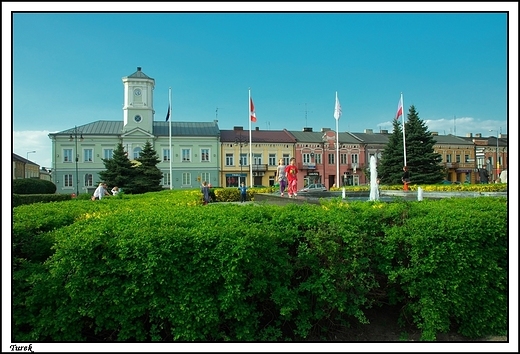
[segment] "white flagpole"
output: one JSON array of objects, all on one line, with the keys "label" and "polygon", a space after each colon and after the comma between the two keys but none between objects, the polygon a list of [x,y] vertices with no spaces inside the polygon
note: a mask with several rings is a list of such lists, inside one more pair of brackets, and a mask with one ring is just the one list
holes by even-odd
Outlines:
[{"label": "white flagpole", "polygon": [[171,86],[169,89],[169,104],[168,108],[169,126],[169,172],[170,186],[170,190],[174,189],[173,188],[172,183],[173,178],[172,177],[172,155],[173,157],[172,148],[172,137],[171,130],[172,126],[171,123],[172,119],[171,112]]},{"label": "white flagpole", "polygon": [[336,92],[336,96],[335,109],[334,116],[336,120],[336,187],[339,187],[340,176],[339,175],[339,118],[341,114],[341,110],[340,105],[338,99],[337,90]]},{"label": "white flagpole", "polygon": [[248,112],[249,130],[249,156],[250,176],[250,187],[254,186],[253,185],[253,169],[252,148],[252,141],[251,120],[251,113],[252,115],[251,108],[251,91],[249,87],[249,93],[248,108],[249,114]]},{"label": "white flagpole", "polygon": [[404,161],[404,166],[407,166],[406,152],[405,127],[405,111],[404,106],[403,95],[401,91],[401,95],[400,100],[401,98],[402,115],[403,137],[403,143]]}]

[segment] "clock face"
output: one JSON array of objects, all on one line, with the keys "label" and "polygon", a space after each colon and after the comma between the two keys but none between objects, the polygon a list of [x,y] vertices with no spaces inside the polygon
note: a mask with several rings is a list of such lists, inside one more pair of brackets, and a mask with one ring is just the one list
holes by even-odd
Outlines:
[{"label": "clock face", "polygon": [[136,96],[140,96],[141,94],[141,89],[137,88],[134,90],[134,95]]},{"label": "clock face", "polygon": [[135,122],[139,123],[142,119],[143,118],[139,115],[136,115],[134,118]]}]

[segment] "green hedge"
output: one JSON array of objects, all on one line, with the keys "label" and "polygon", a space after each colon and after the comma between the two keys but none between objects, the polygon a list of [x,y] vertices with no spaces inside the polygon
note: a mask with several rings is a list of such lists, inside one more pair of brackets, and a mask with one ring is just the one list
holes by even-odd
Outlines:
[{"label": "green hedge", "polygon": [[45,180],[34,178],[26,178],[24,179],[15,179],[12,183],[13,193],[20,194],[52,194],[56,193],[57,187],[53,182]]},{"label": "green hedge", "polygon": [[435,340],[435,336],[455,327],[463,335],[474,338],[486,335],[503,335],[507,328],[507,200],[503,198],[477,198],[414,202],[343,202],[334,200],[318,205],[292,205],[286,206],[217,204],[200,207],[200,190],[150,193],[121,199],[109,198],[94,202],[77,200],[17,207],[13,215],[14,268],[13,277],[13,341],[273,341],[300,340],[332,330],[334,325],[350,326],[356,323],[367,323],[364,311],[383,302],[403,304],[403,315],[413,319],[423,333],[423,340]]}]

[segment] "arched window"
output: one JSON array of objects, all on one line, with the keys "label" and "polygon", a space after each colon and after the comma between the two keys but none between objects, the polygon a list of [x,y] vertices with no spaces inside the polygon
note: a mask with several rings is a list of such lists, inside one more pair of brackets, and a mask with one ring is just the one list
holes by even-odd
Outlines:
[{"label": "arched window", "polygon": [[140,152],[143,150],[139,147],[137,147],[133,149],[133,158],[134,160],[138,158],[140,154]]}]

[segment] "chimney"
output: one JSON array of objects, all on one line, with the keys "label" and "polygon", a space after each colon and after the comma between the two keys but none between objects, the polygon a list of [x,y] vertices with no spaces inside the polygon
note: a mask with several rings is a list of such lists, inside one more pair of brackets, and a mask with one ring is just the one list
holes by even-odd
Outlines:
[{"label": "chimney", "polygon": [[472,133],[468,133],[467,132],[466,137],[472,137]]},{"label": "chimney", "polygon": [[243,126],[234,126],[233,130],[236,131],[241,131],[243,130]]},{"label": "chimney", "polygon": [[313,128],[311,127],[304,127],[303,130],[303,132],[313,132]]},{"label": "chimney", "polygon": [[381,134],[388,134],[388,130],[381,130]]},{"label": "chimney", "polygon": [[507,134],[504,134],[500,133],[499,136],[499,138],[502,138],[507,139]]},{"label": "chimney", "polygon": [[141,67],[137,67],[137,71],[141,71]]},{"label": "chimney", "polygon": [[476,133],[475,136],[477,138],[481,138],[481,136],[482,138],[481,133]]},{"label": "chimney", "polygon": [[438,136],[439,135],[438,132],[431,132],[431,135],[434,136]]},{"label": "chimney", "polygon": [[321,132],[326,132],[332,130],[329,128],[321,128]]},{"label": "chimney", "polygon": [[365,128],[364,133],[371,134],[373,133],[373,129],[366,129]]},{"label": "chimney", "polygon": [[258,131],[259,131],[259,127],[255,127],[255,130]]}]

